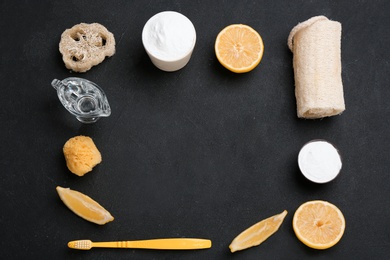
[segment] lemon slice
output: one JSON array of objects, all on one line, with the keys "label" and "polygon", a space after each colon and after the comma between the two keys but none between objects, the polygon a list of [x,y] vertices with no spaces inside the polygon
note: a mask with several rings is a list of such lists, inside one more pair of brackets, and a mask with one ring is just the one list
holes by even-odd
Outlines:
[{"label": "lemon slice", "polygon": [[316,249],[327,249],[337,244],[343,235],[345,228],[345,220],[341,211],[334,205],[325,201],[316,200],[307,202],[301,205],[296,211],[293,218],[293,228],[295,233],[299,240],[309,247]]},{"label": "lemon slice", "polygon": [[223,29],[217,36],[215,44],[215,52],[218,60],[223,66],[233,72],[240,73],[248,72],[254,69],[260,62],[262,58],[264,50],[263,42],[261,37],[254,29],[247,25],[239,24],[232,24]]},{"label": "lemon slice", "polygon": [[66,206],[76,214],[84,219],[97,224],[102,225],[106,223],[114,220],[114,217],[98,203],[89,197],[77,191],[67,188],[63,188],[57,185],[56,189],[59,195],[59,196]]},{"label": "lemon slice", "polygon": [[263,220],[255,224],[244,231],[237,236],[232,242],[229,247],[232,253],[237,251],[246,249],[250,247],[257,246],[263,242],[278,230],[284,219],[287,214],[286,209],[281,213],[273,216]]}]

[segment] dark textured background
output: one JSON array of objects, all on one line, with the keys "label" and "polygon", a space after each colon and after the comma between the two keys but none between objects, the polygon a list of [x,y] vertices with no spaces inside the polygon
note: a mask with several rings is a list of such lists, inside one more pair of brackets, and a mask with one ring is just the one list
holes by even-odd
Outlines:
[{"label": "dark textured background", "polygon": [[[390,259],[390,178],[389,85],[390,1],[100,1],[6,1],[0,3],[1,42],[0,148],[0,195],[1,259],[327,259]],[[342,74],[347,110],[340,116],[318,120],[301,120],[296,117],[292,55],[286,45],[288,34],[296,24],[316,15],[323,15],[342,23]],[[141,40],[142,27],[151,16],[164,10],[174,10],[186,15],[193,23],[197,32],[197,43],[191,60],[185,68],[173,73],[162,72],[152,65],[143,48]],[[117,54],[83,74],[71,73],[63,64],[58,48],[61,32],[81,22],[99,22],[115,34]],[[328,200],[340,208],[346,217],[346,232],[338,245],[325,251],[318,251],[305,247],[295,236],[291,224],[294,211],[304,202],[316,199]],[[216,35],[226,26],[235,23],[248,24],[262,35],[265,46],[264,57],[259,66],[250,73],[239,75],[229,72],[218,63],[213,50]],[[92,125],[82,125],[62,107],[50,82],[55,78],[62,79],[71,76],[84,77],[98,84],[105,90],[112,108],[112,115]],[[325,185],[311,184],[300,175],[296,160],[298,151],[305,142],[316,138],[323,138],[335,144],[343,156],[343,168],[337,179]],[[86,238],[95,241],[145,239],[163,237],[208,237],[214,242],[211,249],[199,251],[161,251],[122,249],[95,249],[86,252],[68,249],[67,241]],[[103,162],[85,177],[77,177],[67,170],[61,148],[69,138],[80,134],[92,137],[102,154]],[[76,216],[63,205],[54,189],[58,185],[81,191],[101,203],[116,219],[102,227],[91,223]],[[289,212],[279,231],[260,246],[233,254],[228,249],[231,240],[248,226],[285,209]]]}]

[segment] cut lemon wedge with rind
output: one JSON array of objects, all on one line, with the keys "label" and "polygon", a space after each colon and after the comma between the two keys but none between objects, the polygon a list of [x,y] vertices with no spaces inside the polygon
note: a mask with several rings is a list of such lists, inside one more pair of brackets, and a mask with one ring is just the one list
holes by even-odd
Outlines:
[{"label": "cut lemon wedge with rind", "polygon": [[273,216],[263,220],[253,225],[238,235],[231,243],[229,247],[232,253],[241,250],[247,249],[247,248],[259,245],[276,232],[282,224],[284,219],[287,214],[286,209],[281,213]]},{"label": "cut lemon wedge with rind", "polygon": [[249,26],[242,24],[232,24],[223,29],[217,36],[215,44],[215,52],[218,60],[224,67],[233,72],[238,73],[244,73],[253,70],[260,62],[262,58],[264,50],[264,46],[263,41],[259,33]]},{"label": "cut lemon wedge with rind", "polygon": [[77,215],[86,220],[97,224],[102,225],[106,224],[106,223],[114,220],[114,217],[105,209],[98,203],[92,199],[88,196],[77,191],[57,186],[56,189],[58,193],[60,198],[68,208],[74,212]]},{"label": "cut lemon wedge with rind", "polygon": [[326,249],[333,246],[339,242],[345,230],[345,219],[341,211],[334,205],[328,202],[319,200],[309,201],[301,205],[296,211],[293,218],[293,229],[298,239],[307,246],[316,249]]}]

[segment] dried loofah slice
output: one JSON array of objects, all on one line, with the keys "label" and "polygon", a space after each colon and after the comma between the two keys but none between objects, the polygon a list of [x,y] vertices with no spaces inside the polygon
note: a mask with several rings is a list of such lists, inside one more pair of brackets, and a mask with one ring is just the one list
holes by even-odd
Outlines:
[{"label": "dried loofah slice", "polygon": [[101,162],[102,158],[100,153],[93,141],[90,137],[84,136],[77,136],[68,140],[65,144],[63,148],[63,152],[65,157],[68,169],[73,173],[79,176],[82,176],[88,172],[92,171],[92,168]]},{"label": "dried loofah slice", "polygon": [[85,72],[92,68],[91,67],[99,64],[107,57],[113,56],[115,53],[115,39],[113,34],[106,29],[103,25],[96,23],[88,24],[84,23],[80,23],[64,31],[61,36],[61,40],[59,44],[59,49],[66,67],[76,72]]}]

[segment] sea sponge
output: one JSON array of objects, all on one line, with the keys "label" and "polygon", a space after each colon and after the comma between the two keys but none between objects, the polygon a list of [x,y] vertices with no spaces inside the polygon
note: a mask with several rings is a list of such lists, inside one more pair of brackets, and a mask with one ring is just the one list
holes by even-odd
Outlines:
[{"label": "sea sponge", "polygon": [[99,151],[91,138],[86,136],[77,136],[68,140],[63,147],[63,151],[68,169],[73,173],[79,176],[82,176],[88,172],[92,171],[93,167],[100,163],[103,160]]}]

